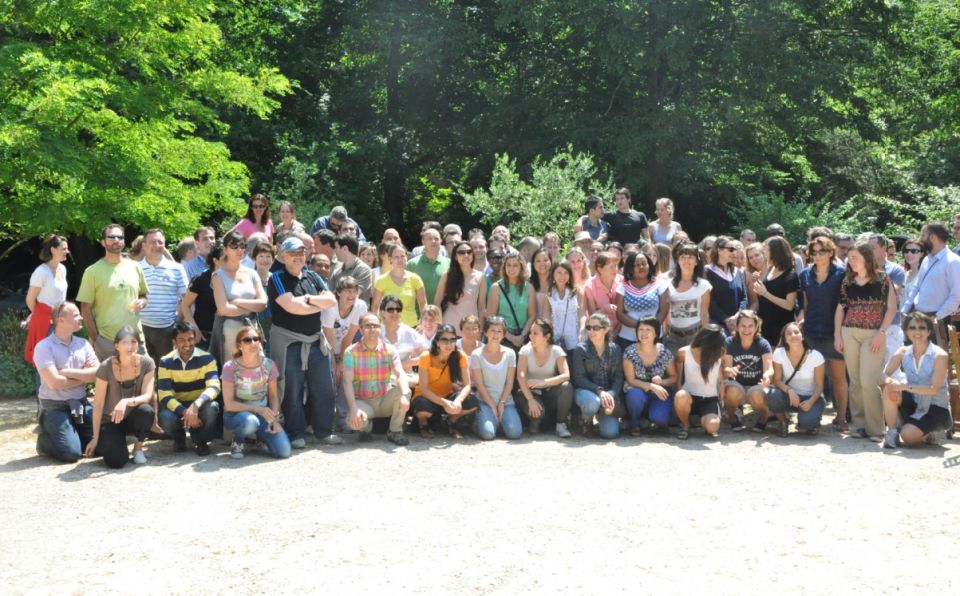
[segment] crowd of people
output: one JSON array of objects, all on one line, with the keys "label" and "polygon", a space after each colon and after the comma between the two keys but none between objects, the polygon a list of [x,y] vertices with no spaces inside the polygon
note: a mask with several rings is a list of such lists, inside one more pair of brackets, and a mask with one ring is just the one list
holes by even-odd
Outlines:
[{"label": "crowd of people", "polygon": [[750,230],[692,241],[676,220],[671,199],[657,199],[654,220],[633,209],[625,187],[614,194],[615,211],[606,211],[601,197],[589,196],[565,239],[555,232],[515,240],[507,226],[464,232],[458,225],[424,221],[417,247],[406,246],[395,229],[384,230],[379,243],[370,243],[342,206],[317,219],[308,231],[289,202],[280,203],[275,223],[267,196],[254,194],[244,217],[218,241],[209,226],[169,248],[162,229],[147,230],[127,247],[124,226],[112,223],[102,231],[103,258],[84,270],[75,303],[67,300],[67,240],[53,233],[45,238],[26,298],[30,313],[24,357],[38,370],[39,428],[36,451],[64,462],[97,456],[114,469],[132,462],[147,462],[143,446],[147,440],[172,440],[175,450],[209,455],[211,443],[229,431],[231,457],[242,458],[252,445],[279,459],[307,446],[308,431],[322,445],[339,445],[347,433],[366,443],[382,431],[393,444],[406,446],[412,433],[429,440],[441,431],[456,440],[471,432],[484,441],[550,431],[565,440],[575,432],[607,439],[672,431],[683,441],[697,427],[707,436],[744,431],[745,405],[757,415],[749,431],[787,436],[792,420],[800,434],[817,435],[828,399],[833,402],[837,430],[890,447],[942,441],[954,425],[948,388],[947,322],[960,307],[960,256],[947,246],[960,227],[932,221],[900,246],[880,233],[844,234],[815,226],[801,244],[791,245],[779,224],[770,223],[761,240]]}]

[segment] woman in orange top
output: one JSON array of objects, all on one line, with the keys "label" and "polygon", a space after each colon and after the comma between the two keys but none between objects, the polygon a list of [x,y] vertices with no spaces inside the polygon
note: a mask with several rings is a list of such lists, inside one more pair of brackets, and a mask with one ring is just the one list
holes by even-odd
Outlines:
[{"label": "woman in orange top", "polygon": [[438,330],[431,343],[430,349],[421,355],[419,363],[419,381],[411,408],[419,423],[420,433],[423,438],[433,438],[431,427],[436,425],[445,411],[447,415],[450,434],[453,439],[461,439],[462,435],[457,428],[457,423],[465,416],[475,411],[478,406],[478,398],[471,394],[470,376],[467,357],[456,348],[457,332],[452,325],[444,324]]}]

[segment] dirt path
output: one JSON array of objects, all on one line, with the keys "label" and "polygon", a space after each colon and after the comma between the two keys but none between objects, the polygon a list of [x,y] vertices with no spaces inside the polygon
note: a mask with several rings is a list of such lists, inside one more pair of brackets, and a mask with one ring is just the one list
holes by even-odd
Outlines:
[{"label": "dirt path", "polygon": [[686,443],[667,436],[609,442],[542,436],[513,443],[414,439],[408,448],[393,448],[380,437],[372,444],[320,449],[312,445],[283,462],[255,454],[233,461],[222,444],[207,458],[172,453],[168,443],[148,443],[148,465],[109,472],[98,459],[65,466],[35,456],[31,401],[0,401],[0,497],[3,501],[0,582],[4,593],[371,593],[464,594],[573,593],[678,593],[710,588],[732,594],[848,592],[869,587],[873,593],[947,593],[956,569],[960,466],[945,468],[946,458],[960,456],[960,444],[884,453],[876,445],[826,431],[815,439],[799,435],[785,439],[724,432],[718,442],[695,432]]}]

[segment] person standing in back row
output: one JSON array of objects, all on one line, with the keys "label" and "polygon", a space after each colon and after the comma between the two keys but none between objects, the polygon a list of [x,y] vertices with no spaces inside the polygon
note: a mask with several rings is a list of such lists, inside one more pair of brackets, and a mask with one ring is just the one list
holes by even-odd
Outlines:
[{"label": "person standing in back row", "polygon": [[626,187],[618,189],[614,195],[616,211],[605,211],[602,220],[608,223],[607,242],[615,241],[625,245],[632,243],[637,243],[640,239],[649,240],[648,222],[645,214],[631,209],[631,193]]}]

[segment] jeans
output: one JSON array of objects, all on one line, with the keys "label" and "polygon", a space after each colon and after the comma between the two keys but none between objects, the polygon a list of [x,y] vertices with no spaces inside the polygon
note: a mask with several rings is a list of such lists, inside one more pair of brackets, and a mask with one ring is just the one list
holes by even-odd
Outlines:
[{"label": "jeans", "polygon": [[[217,434],[221,406],[216,400],[207,400],[201,407],[198,413],[202,426],[190,430],[190,435],[193,440],[194,444],[210,442]],[[181,415],[165,408],[160,411],[158,423],[167,435],[177,442],[185,442],[186,434]]]},{"label": "jeans", "polygon": [[601,411],[601,405],[600,396],[592,391],[579,388],[575,390],[575,401],[580,408],[584,419],[591,419],[596,415],[599,423],[599,434],[602,438],[609,439],[614,439],[618,437],[620,431],[618,418],[612,415],[608,415]]},{"label": "jeans", "polygon": [[[777,388],[771,388],[768,392],[766,398],[769,411],[775,414],[785,414],[787,410],[796,411],[798,415],[797,420],[797,428],[801,430],[814,430],[820,427],[822,415],[825,408],[826,402],[822,396],[816,401],[810,411],[806,412],[789,406],[789,397]],[[799,395],[801,402],[807,400],[810,396]]]},{"label": "jeans", "polygon": [[[330,356],[321,354],[319,342],[312,344],[309,351],[307,370],[302,370],[301,361],[301,342],[294,342],[288,347],[284,374],[284,398],[281,404],[281,408],[284,418],[284,429],[292,440],[302,438],[307,428],[307,410],[316,438],[323,439],[333,433],[335,402],[336,395],[333,383]],[[307,393],[305,410],[303,397],[305,386]]]},{"label": "jeans", "polygon": [[[476,432],[481,440],[492,440],[496,437],[497,425],[496,417],[493,411],[485,401],[480,400],[476,418]],[[515,440],[522,438],[522,424],[514,402],[510,402],[504,408],[500,424],[507,439]]]},{"label": "jeans", "polygon": [[653,423],[662,428],[667,428],[674,408],[672,395],[665,400],[661,400],[654,394],[632,386],[627,392],[625,398],[627,410],[629,414],[631,428],[639,427],[644,413],[647,412],[647,418]]},{"label": "jeans", "polygon": [[276,433],[271,433],[268,429],[269,425],[263,417],[248,411],[234,412],[227,411],[224,416],[224,426],[234,434],[234,442],[241,443],[249,436],[254,435],[266,445],[273,457],[283,459],[291,456],[291,443],[286,433],[282,428]]},{"label": "jeans", "polygon": [[77,424],[71,416],[65,402],[63,408],[46,408],[41,413],[39,423],[40,428],[37,444],[39,450],[55,459],[69,463],[74,463],[82,457],[83,451],[92,438],[93,434],[92,415],[92,406],[84,401],[83,409],[84,417],[83,424]]},{"label": "jeans", "polygon": [[141,442],[145,440],[153,424],[154,418],[154,410],[149,404],[140,404],[126,415],[121,423],[105,422],[101,427],[95,454],[102,457],[106,465],[111,468],[118,469],[126,465],[129,460],[129,451],[127,445],[127,436],[133,436]]}]

